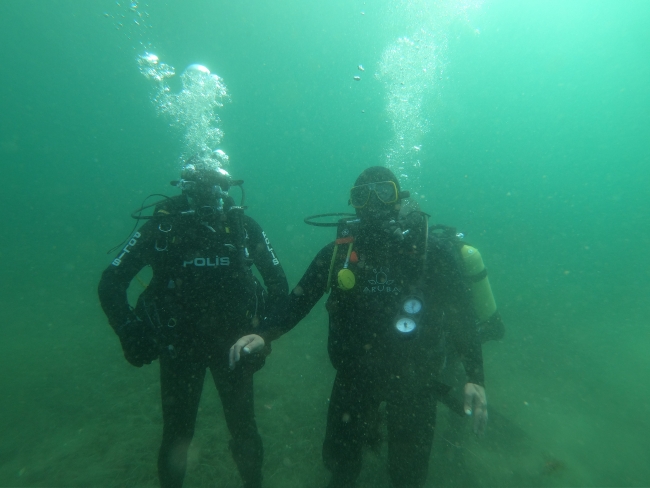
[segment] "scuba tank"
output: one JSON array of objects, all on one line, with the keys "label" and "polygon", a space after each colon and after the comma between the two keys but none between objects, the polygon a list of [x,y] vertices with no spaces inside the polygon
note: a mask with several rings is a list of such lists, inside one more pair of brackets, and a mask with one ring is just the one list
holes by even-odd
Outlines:
[{"label": "scuba tank", "polygon": [[489,281],[487,271],[480,253],[477,249],[463,242],[464,235],[457,232],[455,228],[442,225],[435,225],[430,227],[429,232],[437,238],[450,243],[458,251],[461,270],[469,291],[472,307],[476,315],[479,339],[482,343],[492,340],[499,340],[503,338],[505,332],[505,328],[496,304]]},{"label": "scuba tank", "polygon": [[497,308],[495,300],[493,296],[486,269],[479,251],[474,247],[467,245],[463,245],[460,250],[463,266],[464,274],[469,283],[469,287],[474,309],[480,323],[487,320],[496,312]]},{"label": "scuba tank", "polygon": [[483,343],[492,340],[499,340],[503,338],[505,331],[505,327],[503,323],[494,298],[488,278],[486,269],[479,251],[475,248],[471,246],[463,244],[460,250],[461,257],[463,265],[464,276],[468,284],[473,306],[477,319],[477,331],[480,342]]}]

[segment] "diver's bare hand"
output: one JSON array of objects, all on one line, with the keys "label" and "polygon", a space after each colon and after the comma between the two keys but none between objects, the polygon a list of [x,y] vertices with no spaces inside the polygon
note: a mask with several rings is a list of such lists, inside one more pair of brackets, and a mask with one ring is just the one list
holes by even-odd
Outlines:
[{"label": "diver's bare hand", "polygon": [[258,352],[265,346],[265,341],[261,336],[254,334],[242,336],[230,349],[229,356],[229,363],[230,369],[234,369],[238,361],[240,360],[242,352],[245,354],[250,354]]},{"label": "diver's bare hand", "polygon": [[473,426],[474,433],[478,436],[480,436],[484,433],[488,418],[487,401],[485,391],[483,387],[479,385],[471,383],[467,383],[464,388],[465,398],[464,406],[465,412],[468,416],[473,416],[474,419]]}]

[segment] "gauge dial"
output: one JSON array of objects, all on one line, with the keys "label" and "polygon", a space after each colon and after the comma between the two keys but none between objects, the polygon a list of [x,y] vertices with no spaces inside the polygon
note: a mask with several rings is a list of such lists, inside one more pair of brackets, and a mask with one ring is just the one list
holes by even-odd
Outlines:
[{"label": "gauge dial", "polygon": [[410,333],[415,330],[416,324],[414,320],[410,318],[399,318],[396,323],[395,326],[398,332],[403,333]]},{"label": "gauge dial", "polygon": [[412,297],[408,299],[404,302],[403,308],[406,313],[411,314],[416,314],[420,312],[422,308],[422,302],[417,298]]}]

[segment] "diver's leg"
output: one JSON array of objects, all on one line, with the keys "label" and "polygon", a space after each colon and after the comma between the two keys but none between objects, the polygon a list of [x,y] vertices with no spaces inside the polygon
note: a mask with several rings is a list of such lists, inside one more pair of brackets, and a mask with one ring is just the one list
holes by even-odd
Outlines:
[{"label": "diver's leg", "polygon": [[[226,422],[232,438],[229,444],[232,455],[244,484],[244,488],[261,488],[263,456],[263,444],[256,425],[254,409],[253,371],[249,368],[239,367],[231,371],[227,365],[227,359],[222,364],[211,366],[211,371],[222,402]],[[227,358],[227,353],[222,356]]]},{"label": "diver's leg", "polygon": [[331,395],[328,412],[326,434],[323,446],[323,458],[325,466],[333,474],[329,487],[338,488],[353,486],[361,471],[362,459],[362,450],[368,425],[368,413],[378,408],[378,403],[369,386],[372,382],[364,382],[360,376],[346,376],[339,372],[336,376]]},{"label": "diver's leg", "polygon": [[187,464],[187,452],[193,436],[196,418],[205,375],[205,365],[200,361],[187,357],[172,358],[167,354],[161,354],[160,361],[161,392],[163,421],[163,436],[158,459],[158,469],[160,484],[162,488],[176,488],[182,486]]},{"label": "diver's leg", "polygon": [[388,430],[388,452],[389,474],[393,488],[418,488],[424,486],[427,477],[429,460],[433,441],[436,417],[436,398],[433,393],[426,388],[418,389],[416,384],[409,388],[403,388],[399,386],[392,391],[387,402]]}]

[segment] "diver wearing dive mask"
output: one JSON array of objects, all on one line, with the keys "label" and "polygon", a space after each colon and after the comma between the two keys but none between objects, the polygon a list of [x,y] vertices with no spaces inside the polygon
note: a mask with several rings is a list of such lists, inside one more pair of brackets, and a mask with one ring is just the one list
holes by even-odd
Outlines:
[{"label": "diver wearing dive mask", "polygon": [[[473,416],[475,433],[482,433],[487,419],[487,403],[483,386],[484,378],[481,344],[476,332],[476,316],[464,277],[458,249],[449,240],[429,235],[426,214],[414,212],[399,218],[409,193],[400,189],[399,181],[388,168],[376,166],[362,171],[350,191],[349,204],[355,208],[355,215],[348,215],[337,223],[337,238],[319,252],[289,297],[287,306],[263,323],[261,331],[241,338],[231,347],[230,358],[233,369],[242,355],[254,353],[295,326],[328,291],[326,306],[329,317],[328,353],[336,374],[329,403],[323,453],[324,466],[332,473],[330,488],[353,486],[361,471],[363,445],[378,432],[376,420],[379,404],[385,401],[388,427],[388,470],[392,486],[413,488],[425,486],[436,419],[436,404],[450,387],[441,386],[441,373],[445,366],[448,342],[462,356],[467,378],[464,401],[457,402],[456,412]],[[310,216],[304,222],[322,226],[331,224],[314,222]],[[313,218],[332,216],[337,214],[320,214]]]},{"label": "diver wearing dive mask", "polygon": [[234,181],[230,175],[225,169],[211,164],[209,160],[205,162],[193,156],[183,167],[180,180],[171,183],[182,190],[182,194],[187,198],[188,203],[194,212],[201,218],[224,212],[224,204],[228,207],[232,205],[231,199],[227,193],[232,185],[241,185],[241,181]]},{"label": "diver wearing dive mask", "polygon": [[[245,488],[262,488],[263,445],[255,423],[253,375],[264,363],[264,355],[252,356],[245,366],[234,372],[229,370],[227,359],[229,345],[243,334],[254,331],[270,307],[283,302],[289,290],[285,274],[266,234],[255,220],[244,214],[242,181],[235,180],[220,166],[219,153],[215,151],[196,155],[184,163],[180,180],[171,183],[183,193],[143,207],[131,214],[137,220],[147,220],[131,237],[102,275],[98,292],[102,307],[120,340],[126,359],[138,368],[159,358],[163,425],[163,435],[158,457],[158,472],[161,487],[181,487],[185,473],[188,449],[193,435],[206,370],[210,369],[215,386],[218,390],[231,439],[228,446]],[[152,278],[132,309],[127,300],[127,287],[145,265],[151,267]],[[242,203],[237,206],[228,192],[234,185],[241,186]],[[263,280],[266,290],[252,272],[253,264]],[[152,216],[142,216],[142,210],[155,207]]]},{"label": "diver wearing dive mask", "polygon": [[363,172],[357,179],[350,191],[349,204],[354,207],[361,221],[361,225],[371,230],[377,230],[376,223],[381,222],[387,222],[398,218],[401,200],[410,197],[409,191],[400,191],[399,182],[389,169],[382,167],[372,167]]},{"label": "diver wearing dive mask", "polygon": [[368,204],[372,191],[381,203],[388,204],[397,202],[399,199],[399,194],[395,182],[391,181],[382,181],[384,182],[368,183],[353,187],[350,191],[350,204],[357,209],[365,207]]}]

